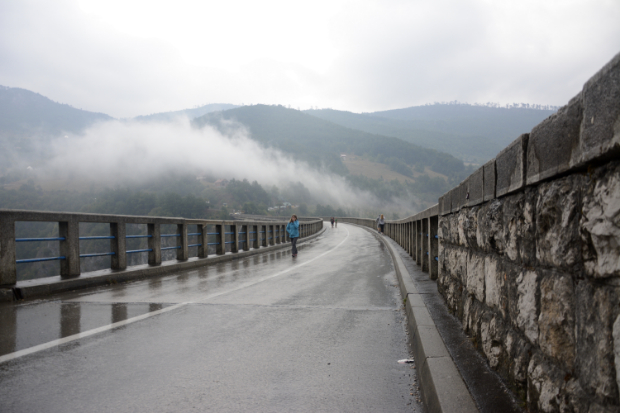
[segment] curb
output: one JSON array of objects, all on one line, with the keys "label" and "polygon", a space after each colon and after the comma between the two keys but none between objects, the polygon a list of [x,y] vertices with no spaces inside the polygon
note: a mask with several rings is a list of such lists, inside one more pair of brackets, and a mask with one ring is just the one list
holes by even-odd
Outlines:
[{"label": "curb", "polygon": [[389,242],[369,228],[355,224],[347,223],[364,229],[370,232],[386,246],[392,258],[399,283],[401,294],[405,302],[405,307],[408,321],[409,333],[420,380],[423,401],[429,413],[475,412],[479,411],[467,387],[447,349],[424,302],[422,295],[418,292],[400,255],[396,254]]},{"label": "curb", "polygon": [[[19,281],[13,289],[0,289],[0,302],[12,301],[14,296],[22,299],[45,296],[62,292],[136,280],[163,275],[173,272],[197,268],[213,264],[230,261],[255,255],[291,247],[291,243],[284,243],[236,253],[229,253],[225,255],[213,256],[201,259],[197,258],[192,258],[187,261],[181,262],[171,261],[168,265],[165,261],[161,266],[150,267],[146,264],[130,267],[123,271],[101,270],[83,274],[79,278],[63,279],[59,276],[23,281]],[[326,228],[322,228],[315,234],[299,239],[298,245],[322,235]]]}]

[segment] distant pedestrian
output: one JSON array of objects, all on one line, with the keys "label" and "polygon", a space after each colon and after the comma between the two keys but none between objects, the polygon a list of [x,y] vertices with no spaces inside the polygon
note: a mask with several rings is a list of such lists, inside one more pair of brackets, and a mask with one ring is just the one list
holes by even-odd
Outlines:
[{"label": "distant pedestrian", "polygon": [[377,229],[380,233],[381,231],[380,227],[379,222],[381,218],[381,215],[379,215],[376,220],[376,223]]},{"label": "distant pedestrian", "polygon": [[384,230],[385,224],[384,216],[385,215],[381,214],[378,220],[379,232],[382,234],[384,234]]},{"label": "distant pedestrian", "polygon": [[331,227],[334,228],[334,226],[335,218],[333,217],[332,216],[330,220],[331,224]]},{"label": "distant pedestrian", "polygon": [[294,213],[286,227],[286,231],[288,232],[292,245],[292,257],[296,257],[298,252],[296,245],[297,241],[299,237],[299,222],[296,215]]}]

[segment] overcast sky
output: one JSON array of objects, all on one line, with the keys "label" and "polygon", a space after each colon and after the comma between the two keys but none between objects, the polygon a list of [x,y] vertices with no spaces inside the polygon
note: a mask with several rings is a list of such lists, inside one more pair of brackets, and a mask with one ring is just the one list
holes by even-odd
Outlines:
[{"label": "overcast sky", "polygon": [[361,112],[405,107],[440,101],[565,104],[596,71],[620,51],[620,0],[390,0],[370,1],[314,0],[310,2],[266,0],[173,1],[143,0],[0,0],[0,85],[25,88],[74,107],[125,117],[187,108],[208,103],[283,104],[297,108],[324,107]]}]

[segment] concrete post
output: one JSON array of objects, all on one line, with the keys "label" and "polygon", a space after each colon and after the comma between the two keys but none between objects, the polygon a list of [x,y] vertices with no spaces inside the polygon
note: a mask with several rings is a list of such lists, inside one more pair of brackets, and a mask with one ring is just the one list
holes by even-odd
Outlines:
[{"label": "concrete post", "polygon": [[267,240],[267,244],[270,245],[275,245],[275,232],[274,225],[268,225],[267,228],[268,228],[266,234]]},{"label": "concrete post", "polygon": [[251,236],[252,248],[257,250],[260,246],[259,239],[259,231],[260,226],[258,225],[253,225],[251,226],[253,234],[250,234]]},{"label": "concrete post", "polygon": [[126,242],[126,224],[123,222],[112,222],[110,225],[110,236],[116,237],[110,240],[110,252],[115,252],[111,257],[111,270],[125,270],[127,267]]},{"label": "concrete post", "polygon": [[422,228],[421,221],[417,219],[416,224],[416,238],[417,242],[416,255],[416,262],[420,267],[422,264],[422,253],[423,247]]},{"label": "concrete post", "polygon": [[177,234],[181,236],[176,238],[176,246],[181,248],[177,248],[177,260],[182,261],[186,261],[189,257],[188,244],[187,239],[188,241],[188,228],[187,224],[183,223],[184,224],[177,224]]},{"label": "concrete post", "polygon": [[230,228],[230,232],[231,232],[230,236],[231,248],[231,252],[236,253],[240,252],[239,251],[239,225],[231,225]]},{"label": "concrete post", "polygon": [[0,220],[0,286],[12,286],[16,284],[16,254],[15,231],[15,223],[12,217],[8,215],[2,215],[6,218]]},{"label": "concrete post", "polygon": [[258,235],[261,235],[261,247],[266,247],[268,246],[267,241],[268,236],[267,229],[268,227],[265,225],[261,225],[260,227],[261,229],[261,233]]},{"label": "concrete post", "polygon": [[197,224],[197,233],[199,234],[197,238],[197,243],[202,244],[197,247],[197,254],[198,258],[208,258],[208,230],[206,224]]},{"label": "concrete post", "polygon": [[0,342],[0,354],[8,354],[16,351],[17,327],[17,307],[12,305],[6,305],[0,313],[0,326],[2,326],[2,330],[3,338]]},{"label": "concrete post", "polygon": [[226,245],[225,242],[226,238],[225,231],[225,224],[215,225],[217,234],[216,237],[216,242],[218,243],[216,246],[216,255],[224,255],[225,253],[225,249]]},{"label": "concrete post", "polygon": [[161,251],[161,225],[158,223],[151,224],[147,224],[147,229],[149,237],[148,240],[148,249],[151,249],[148,254],[148,261],[149,265],[156,266],[161,265],[162,260]]},{"label": "concrete post", "polygon": [[65,257],[65,259],[60,261],[60,273],[61,277],[75,277],[80,275],[80,266],[79,231],[79,221],[72,219],[64,222],[59,222],[59,237],[64,237],[65,240],[59,242],[60,255]]},{"label": "concrete post", "polygon": [[436,280],[438,277],[438,262],[436,258],[439,254],[438,253],[438,216],[433,216],[429,218],[430,224],[430,233],[429,237],[430,241],[430,255],[429,253],[430,271],[431,279]]},{"label": "concrete post", "polygon": [[429,221],[427,217],[422,220],[423,243],[422,260],[422,271],[429,273],[429,265],[430,251],[429,238],[430,240],[429,233]]},{"label": "concrete post", "polygon": [[282,236],[281,225],[275,225],[274,228],[275,233],[274,235],[274,239],[276,244],[280,244],[282,243],[281,236]]},{"label": "concrete post", "polygon": [[245,241],[243,244],[243,248],[241,248],[245,251],[249,251],[251,246],[250,243],[251,236],[250,238],[251,225],[246,225],[241,226],[242,230],[241,232],[245,232]]}]

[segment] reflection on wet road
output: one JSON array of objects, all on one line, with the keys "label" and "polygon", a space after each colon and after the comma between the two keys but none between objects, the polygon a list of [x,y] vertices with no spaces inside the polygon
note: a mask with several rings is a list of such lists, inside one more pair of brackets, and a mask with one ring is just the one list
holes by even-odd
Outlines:
[{"label": "reflection on wet road", "polygon": [[142,281],[65,294],[51,299],[0,307],[0,369],[0,411],[175,411],[195,409],[201,411],[412,411],[414,400],[409,394],[415,370],[395,361],[409,357],[395,276],[389,255],[372,235],[357,227],[342,225],[301,246],[295,260],[284,250]]}]

